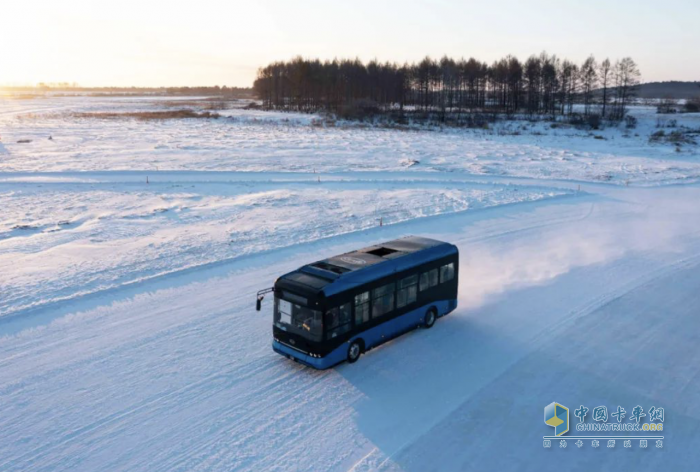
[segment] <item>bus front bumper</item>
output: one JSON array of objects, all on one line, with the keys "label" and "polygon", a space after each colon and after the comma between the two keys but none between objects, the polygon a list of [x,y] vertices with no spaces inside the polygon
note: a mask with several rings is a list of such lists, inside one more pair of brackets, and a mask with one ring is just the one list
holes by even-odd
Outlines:
[{"label": "bus front bumper", "polygon": [[298,362],[311,367],[322,370],[331,367],[337,363],[330,360],[328,356],[319,358],[320,357],[313,357],[279,342],[273,339],[272,346],[274,351],[281,355]]}]

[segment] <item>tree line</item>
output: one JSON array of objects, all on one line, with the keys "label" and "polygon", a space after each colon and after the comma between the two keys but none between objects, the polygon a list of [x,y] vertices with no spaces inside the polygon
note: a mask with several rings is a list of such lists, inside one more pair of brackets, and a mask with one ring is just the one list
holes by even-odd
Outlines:
[{"label": "tree line", "polygon": [[457,119],[474,112],[557,116],[575,113],[587,116],[595,114],[611,120],[621,120],[639,82],[640,73],[635,61],[627,57],[612,63],[608,58],[599,63],[592,55],[580,65],[544,52],[522,61],[510,55],[490,64],[472,58],[456,60],[447,57],[437,60],[428,57],[417,63],[399,65],[391,62],[381,63],[376,60],[364,63],[357,59],[324,61],[297,57],[289,61],[275,62],[259,69],[252,89],[266,109],[306,112],[328,111],[344,117],[358,112],[371,113],[393,112],[402,116],[406,113],[442,119]]}]

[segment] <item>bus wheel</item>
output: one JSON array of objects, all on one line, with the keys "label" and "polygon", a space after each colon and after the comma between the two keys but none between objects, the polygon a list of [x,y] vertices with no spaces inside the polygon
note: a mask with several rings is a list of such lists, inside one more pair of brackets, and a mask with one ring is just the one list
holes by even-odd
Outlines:
[{"label": "bus wheel", "polygon": [[425,315],[424,326],[426,329],[431,328],[435,323],[437,316],[436,312],[434,308],[430,308]]},{"label": "bus wheel", "polygon": [[362,347],[360,341],[356,340],[351,343],[348,349],[347,359],[348,363],[352,363],[356,362],[359,358],[362,352]]}]

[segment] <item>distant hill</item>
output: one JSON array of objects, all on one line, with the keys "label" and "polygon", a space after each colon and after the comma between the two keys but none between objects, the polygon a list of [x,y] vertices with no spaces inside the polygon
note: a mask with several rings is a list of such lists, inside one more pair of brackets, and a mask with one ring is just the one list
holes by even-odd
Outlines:
[{"label": "distant hill", "polygon": [[656,98],[660,99],[664,98],[685,99],[700,96],[700,82],[667,81],[669,82],[652,82],[639,85],[637,96],[641,98]]}]

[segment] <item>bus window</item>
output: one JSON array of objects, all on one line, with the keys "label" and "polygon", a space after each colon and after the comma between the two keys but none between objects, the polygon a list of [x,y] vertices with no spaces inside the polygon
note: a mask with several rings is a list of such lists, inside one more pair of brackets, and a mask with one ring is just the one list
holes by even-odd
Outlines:
[{"label": "bus window", "polygon": [[416,301],[417,293],[418,275],[413,275],[399,281],[397,293],[397,308],[401,308]]},{"label": "bus window", "polygon": [[315,341],[321,341],[323,332],[321,312],[304,307],[276,297],[274,320],[279,326],[283,326],[289,331]]},{"label": "bus window", "polygon": [[374,318],[392,311],[394,307],[394,283],[391,283],[373,290],[372,297],[372,317]]},{"label": "bus window", "polygon": [[287,324],[292,324],[292,304],[285,300],[279,299],[278,303],[280,319],[280,322]]},{"label": "bus window", "polygon": [[451,263],[450,264],[444,265],[440,268],[440,283],[444,283],[450,281],[454,278],[454,265],[455,264]]},{"label": "bus window", "polygon": [[307,337],[312,340],[319,341],[322,339],[322,319],[321,312],[294,304],[294,314],[292,318],[293,324],[299,329],[308,332]]},{"label": "bus window", "polygon": [[355,324],[359,325],[365,322],[369,321],[369,292],[364,292],[360,294],[355,296]]},{"label": "bus window", "polygon": [[349,302],[338,307],[330,309],[326,312],[325,323],[325,327],[328,334],[328,339],[333,338],[350,330],[351,326],[351,306]]},{"label": "bus window", "polygon": [[419,285],[420,291],[428,290],[428,288],[436,286],[438,283],[438,272],[437,268],[421,274],[420,280],[420,287]]}]

